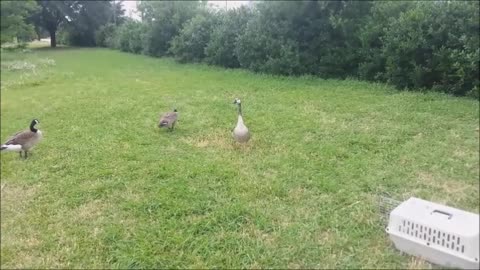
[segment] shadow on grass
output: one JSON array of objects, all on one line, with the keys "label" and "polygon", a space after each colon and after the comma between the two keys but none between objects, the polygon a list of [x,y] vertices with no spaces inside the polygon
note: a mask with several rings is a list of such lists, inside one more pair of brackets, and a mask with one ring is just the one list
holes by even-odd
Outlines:
[{"label": "shadow on grass", "polygon": [[58,46],[53,48],[51,47],[41,47],[31,48],[32,51],[44,52],[45,51],[61,51],[74,50],[80,48],[80,47],[61,46],[60,46]]}]

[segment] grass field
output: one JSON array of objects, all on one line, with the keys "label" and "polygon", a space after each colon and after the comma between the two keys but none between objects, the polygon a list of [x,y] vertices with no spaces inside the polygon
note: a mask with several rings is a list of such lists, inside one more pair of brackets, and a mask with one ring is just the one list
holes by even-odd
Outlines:
[{"label": "grass field", "polygon": [[[376,195],[386,192],[398,200],[414,196],[479,213],[479,101],[428,93],[398,92],[387,86],[362,82],[267,76],[239,70],[228,70],[202,65],[179,65],[168,59],[159,59],[102,49],[78,49],[60,48],[56,50],[38,49],[24,53],[2,53],[1,102],[1,142],[18,130],[27,128],[32,118],[38,118],[45,138],[25,161],[15,153],[1,153],[1,268],[40,268],[153,268],[211,268],[422,268],[431,266],[424,262],[398,253],[389,242],[377,210]],[[244,147],[234,144],[230,133],[236,122],[236,108],[232,103],[235,96],[242,99],[245,122],[252,133],[252,140]],[[174,107],[180,112],[179,121],[174,132],[156,129],[159,114]]]}]

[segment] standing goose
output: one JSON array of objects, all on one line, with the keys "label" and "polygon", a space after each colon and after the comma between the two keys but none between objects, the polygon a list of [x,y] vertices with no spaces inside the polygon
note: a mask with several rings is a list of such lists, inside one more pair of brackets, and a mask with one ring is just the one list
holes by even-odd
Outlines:
[{"label": "standing goose", "polygon": [[248,129],[245,125],[243,120],[242,113],[241,104],[241,100],[236,98],[233,103],[237,105],[238,107],[238,118],[236,126],[233,131],[233,136],[236,141],[240,143],[245,143],[249,141],[250,137],[250,133]]},{"label": "standing goose", "polygon": [[169,112],[162,115],[159,121],[158,128],[166,127],[170,130],[173,130],[178,117],[177,110],[178,109],[174,109],[173,112]]},{"label": "standing goose", "polygon": [[1,145],[0,150],[3,152],[15,151],[20,153],[20,157],[22,157],[22,151],[26,152],[25,153],[24,158],[26,159],[28,154],[27,154],[29,150],[33,148],[42,138],[42,132],[38,129],[35,128],[35,125],[39,124],[39,120],[35,119],[31,122],[29,130],[26,130],[18,132],[8,140],[5,144]]}]

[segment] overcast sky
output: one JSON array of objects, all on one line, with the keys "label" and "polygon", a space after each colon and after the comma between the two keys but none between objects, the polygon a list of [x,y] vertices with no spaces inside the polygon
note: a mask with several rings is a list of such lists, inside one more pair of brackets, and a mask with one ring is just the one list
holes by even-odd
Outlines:
[{"label": "overcast sky", "polygon": [[229,9],[233,8],[240,7],[240,6],[248,3],[248,1],[208,1],[208,3],[219,7],[223,8],[227,7]]},{"label": "overcast sky", "polygon": [[125,10],[125,14],[130,17],[138,19],[140,18],[138,14],[136,12],[136,2],[138,1],[124,1],[123,4],[123,6]]},{"label": "overcast sky", "polygon": [[[218,1],[208,1],[208,3],[220,8],[224,8],[227,7],[228,9],[235,8],[248,3],[248,0],[246,1],[227,1],[222,0]],[[130,1],[125,1],[123,2],[123,6],[126,12],[126,15],[131,17],[134,18],[138,19],[140,18],[138,13],[136,13],[136,7],[137,1],[132,0]]]}]

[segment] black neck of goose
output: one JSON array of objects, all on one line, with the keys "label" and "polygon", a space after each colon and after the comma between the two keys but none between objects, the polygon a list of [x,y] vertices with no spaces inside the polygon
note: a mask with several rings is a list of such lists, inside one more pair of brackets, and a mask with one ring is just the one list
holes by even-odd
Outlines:
[{"label": "black neck of goose", "polygon": [[35,123],[31,123],[30,128],[31,131],[35,133],[39,130],[35,128]]},{"label": "black neck of goose", "polygon": [[241,104],[240,102],[238,105],[238,114],[241,115],[242,115],[242,111]]}]

